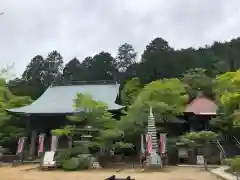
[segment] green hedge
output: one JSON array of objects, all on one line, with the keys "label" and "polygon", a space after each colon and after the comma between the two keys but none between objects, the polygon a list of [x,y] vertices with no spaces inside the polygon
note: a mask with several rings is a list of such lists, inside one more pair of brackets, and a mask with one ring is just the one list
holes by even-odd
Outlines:
[{"label": "green hedge", "polygon": [[236,156],[236,157],[229,159],[228,158],[225,162],[228,166],[229,164],[230,169],[228,171],[232,173],[240,174],[240,156]]},{"label": "green hedge", "polygon": [[79,170],[88,169],[90,164],[91,155],[88,154],[89,152],[88,148],[81,146],[77,146],[69,150],[70,149],[58,151],[56,155],[56,163],[58,168],[68,171],[74,171]]}]

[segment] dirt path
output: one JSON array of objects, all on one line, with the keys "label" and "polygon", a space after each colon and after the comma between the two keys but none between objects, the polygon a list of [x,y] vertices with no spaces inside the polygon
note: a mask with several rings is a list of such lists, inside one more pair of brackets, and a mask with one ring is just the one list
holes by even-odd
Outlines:
[{"label": "dirt path", "polygon": [[114,175],[118,177],[125,177],[129,175],[137,180],[219,180],[215,176],[209,173],[199,169],[195,168],[181,168],[179,167],[169,168],[164,172],[153,172],[145,173],[133,170],[124,170],[121,172],[117,173],[113,170],[105,170],[87,171],[73,172],[51,171],[40,171],[36,169],[30,169],[34,166],[22,166],[18,167],[0,167],[0,179],[5,180],[103,180],[107,177]]}]

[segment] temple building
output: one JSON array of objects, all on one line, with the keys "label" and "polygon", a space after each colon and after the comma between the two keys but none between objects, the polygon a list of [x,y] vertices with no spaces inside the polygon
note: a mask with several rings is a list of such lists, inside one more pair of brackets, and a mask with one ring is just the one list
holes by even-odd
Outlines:
[{"label": "temple building", "polygon": [[208,130],[209,130],[210,126],[210,120],[217,115],[217,108],[218,108],[215,102],[203,96],[199,96],[188,104],[185,109],[184,114],[185,118],[187,121],[189,125],[189,131]]},{"label": "temple building", "polygon": [[46,139],[45,143],[48,150],[50,146],[51,136],[51,130],[54,129],[60,128],[69,123],[67,116],[76,113],[77,111],[74,107],[74,100],[76,97],[77,93],[81,93],[91,95],[94,100],[104,102],[108,106],[110,113],[117,114],[124,107],[115,103],[117,96],[118,96],[119,86],[118,84],[104,83],[99,84],[93,83],[95,84],[90,84],[59,86],[50,86],[36,101],[29,105],[23,107],[12,109],[7,109],[6,111],[11,114],[17,116],[21,118],[25,118],[28,123],[26,129],[30,141],[26,144],[30,144],[29,151],[29,155],[32,157],[36,155],[37,153],[36,147],[37,143],[37,136],[41,133],[46,133]]},{"label": "temple building", "polygon": [[[212,100],[202,95],[200,95],[197,97],[189,103],[186,107],[182,117],[185,122],[184,126],[186,131],[186,132],[183,133],[189,132],[193,132],[207,130],[212,130],[211,122],[212,118],[215,118],[217,114],[217,110],[218,108],[215,102]],[[198,164],[197,159],[203,155],[202,148],[198,148],[193,151],[181,143],[177,143],[177,145],[178,159],[176,163]],[[216,144],[214,144],[211,149],[211,150],[213,154],[212,158],[212,162],[209,162],[214,164],[219,163],[220,159],[220,153],[219,149]]]}]

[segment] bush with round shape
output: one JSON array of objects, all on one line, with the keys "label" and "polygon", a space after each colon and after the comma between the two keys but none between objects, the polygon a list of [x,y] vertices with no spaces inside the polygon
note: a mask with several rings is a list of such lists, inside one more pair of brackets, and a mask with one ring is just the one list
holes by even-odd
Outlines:
[{"label": "bush with round shape", "polygon": [[56,164],[58,168],[62,168],[64,163],[65,163],[65,161],[71,158],[70,153],[68,150],[61,150],[63,151],[58,151],[56,154],[55,161],[56,159]]},{"label": "bush with round shape", "polygon": [[79,159],[77,158],[70,158],[72,159],[65,160],[63,163],[62,168],[67,171],[75,171],[79,169]]},{"label": "bush with round shape", "polygon": [[239,180],[240,174],[240,156],[237,156],[231,159],[229,159],[226,161],[230,168],[230,170],[229,168],[230,172],[234,173],[236,175],[236,179]]},{"label": "bush with round shape", "polygon": [[81,157],[74,157],[68,160],[65,160],[63,164],[62,168],[67,171],[71,171],[84,170],[89,168],[90,163],[89,158]]}]

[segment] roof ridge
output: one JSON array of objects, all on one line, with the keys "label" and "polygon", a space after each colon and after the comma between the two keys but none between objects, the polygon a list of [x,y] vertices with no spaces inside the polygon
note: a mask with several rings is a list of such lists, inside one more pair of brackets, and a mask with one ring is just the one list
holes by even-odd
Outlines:
[{"label": "roof ridge", "polygon": [[67,86],[82,85],[99,85],[112,84],[110,85],[118,84],[118,82],[111,80],[101,80],[97,81],[66,81],[59,84],[52,84],[51,87],[60,86]]}]

